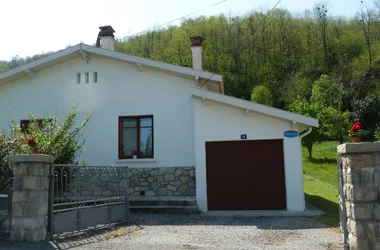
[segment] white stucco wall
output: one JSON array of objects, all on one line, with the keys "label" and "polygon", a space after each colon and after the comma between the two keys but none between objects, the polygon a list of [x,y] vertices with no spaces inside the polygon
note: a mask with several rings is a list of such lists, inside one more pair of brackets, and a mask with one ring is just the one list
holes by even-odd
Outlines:
[{"label": "white stucco wall", "polygon": [[194,141],[196,162],[196,180],[197,202],[201,211],[205,212],[208,210],[207,205],[206,157],[205,142],[210,141],[217,141],[240,140],[240,134],[247,134],[247,140],[264,139],[284,139],[285,182],[286,190],[287,210],[292,211],[303,211],[305,207],[303,186],[302,161],[300,138],[284,138],[283,132],[292,128],[290,121],[284,121],[250,111],[246,114],[244,110],[235,108],[206,100],[206,105],[198,98],[193,98],[194,127],[194,133],[195,137]]},{"label": "white stucco wall", "polygon": [[[56,108],[60,119],[64,118],[74,104],[80,101],[82,108],[78,121],[82,120],[85,115],[95,111],[87,127],[84,131],[86,152],[80,157],[90,164],[115,164],[118,159],[118,116],[154,114],[154,160],[141,160],[118,162],[134,167],[152,167],[195,166],[190,93],[190,87],[195,86],[196,82],[149,69],[143,67],[141,73],[136,65],[126,63],[92,55],[88,64],[80,58],[78,52],[78,57],[36,73],[35,77],[25,77],[16,81],[0,86],[0,116],[5,130],[9,131],[8,120],[10,107],[17,122],[23,119],[28,119],[28,110],[32,111],[36,116],[41,117],[44,110],[52,114]],[[90,73],[90,83],[76,84],[76,73],[82,73],[82,82],[86,71]],[[98,72],[98,83],[92,83],[92,72]]]},{"label": "white stucco wall", "polygon": [[[201,211],[207,211],[207,201],[205,141],[239,140],[242,133],[247,133],[248,139],[284,139],[287,210],[301,211],[305,208],[303,189],[302,162],[299,138],[288,139],[283,137],[283,132],[290,129],[290,122],[281,120],[251,112],[246,113],[242,110],[214,103],[207,102],[206,107],[200,99],[191,99],[191,86],[196,86],[196,82],[142,67],[142,71],[135,65],[91,55],[89,64],[78,57],[38,72],[33,78],[28,76],[0,86],[0,118],[5,131],[8,132],[9,107],[17,123],[22,119],[28,119],[28,111],[32,111],[37,117],[42,117],[44,111],[54,113],[55,109],[62,120],[74,104],[81,102],[81,112],[77,120],[80,121],[91,112],[95,111],[84,133],[86,152],[79,158],[85,160],[88,164],[101,165],[125,164],[131,167],[157,167],[196,166],[197,201]],[[154,114],[154,159],[128,160],[118,160],[118,116],[139,115],[149,115]],[[76,84],[76,73],[82,73],[82,83],[85,71],[90,73],[90,83]],[[98,72],[98,83],[92,83],[92,72]]]}]

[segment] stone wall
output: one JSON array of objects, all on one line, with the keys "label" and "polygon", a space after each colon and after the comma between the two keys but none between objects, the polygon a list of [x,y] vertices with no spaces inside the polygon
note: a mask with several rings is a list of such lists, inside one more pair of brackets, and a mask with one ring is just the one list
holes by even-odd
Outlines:
[{"label": "stone wall", "polygon": [[359,250],[374,249],[380,249],[380,198],[379,194],[380,188],[380,143],[360,143],[358,144],[346,144],[338,146],[338,153],[340,157],[342,165],[343,185],[343,193],[345,201],[346,213],[346,218],[342,218],[340,223],[347,224],[348,236],[348,244],[350,250],[361,249]]},{"label": "stone wall", "polygon": [[47,240],[48,212],[48,200],[49,180],[48,176],[50,170],[50,166],[53,162],[54,158],[51,156],[35,154],[37,155],[14,155],[10,156],[10,160],[13,164],[13,173],[14,177],[13,182],[13,187],[11,211],[11,232],[10,239],[17,241],[39,242]]},{"label": "stone wall", "polygon": [[195,196],[196,193],[195,188],[195,167],[171,167],[167,168],[129,168],[129,192],[131,196]]},{"label": "stone wall", "polygon": [[[62,166],[55,166],[55,184],[61,176],[67,176],[68,180],[63,177],[63,183],[69,183],[70,187],[66,191],[63,196],[64,199],[68,198],[69,200],[93,197],[108,197],[129,195],[134,196],[195,196],[195,167],[178,167],[156,168],[128,168],[128,173],[124,167],[114,167],[110,166],[100,167],[95,167],[81,166],[75,171],[70,170],[68,175],[62,173],[69,168]],[[125,178],[127,172],[129,181]]]},{"label": "stone wall", "polygon": [[69,189],[61,188],[66,192],[65,196],[70,199],[74,199],[77,197],[107,197],[124,196],[128,195],[128,175],[127,168],[123,167],[105,166],[55,166],[54,171],[55,175],[54,180],[56,189],[60,187],[60,183],[61,181],[64,185],[69,184]]}]

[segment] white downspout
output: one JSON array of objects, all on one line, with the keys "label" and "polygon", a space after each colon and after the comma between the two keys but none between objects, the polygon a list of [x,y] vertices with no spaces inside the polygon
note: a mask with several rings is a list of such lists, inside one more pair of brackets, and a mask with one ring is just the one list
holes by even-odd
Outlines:
[{"label": "white downspout", "polygon": [[302,139],[302,138],[308,135],[312,132],[312,127],[309,127],[307,131],[301,135],[300,136],[301,141]]}]

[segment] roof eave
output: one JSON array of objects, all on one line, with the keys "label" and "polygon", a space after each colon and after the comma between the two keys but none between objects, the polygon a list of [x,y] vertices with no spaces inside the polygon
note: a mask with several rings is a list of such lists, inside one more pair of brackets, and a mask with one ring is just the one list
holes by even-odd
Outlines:
[{"label": "roof eave", "polygon": [[220,82],[224,81],[223,80],[223,76],[217,74],[193,69],[166,63],[121,53],[119,52],[103,49],[84,44],[78,44],[42,58],[13,69],[7,71],[1,74],[0,75],[0,84],[5,80],[25,73],[26,70],[32,70],[37,67],[43,67],[46,63],[46,65],[53,61],[58,60],[66,56],[81,50],[83,50],[91,54],[91,53],[112,58],[117,59],[128,62],[133,63],[139,64],[158,69],[175,72],[180,74],[185,75],[203,78],[209,80]]},{"label": "roof eave", "polygon": [[86,51],[86,52],[108,57],[142,65],[154,68],[161,69],[178,73],[191,76],[198,77],[219,82],[223,82],[223,77],[217,74],[209,72],[197,70],[190,68],[184,67],[150,59],[148,59],[131,55],[109,50],[99,48],[87,45],[83,45],[82,50]]},{"label": "roof eave", "polygon": [[215,93],[193,87],[192,90],[192,95],[201,98],[203,98],[233,106],[242,108],[246,110],[250,110],[267,115],[298,123],[306,125],[306,126],[319,127],[319,123],[318,120],[313,118],[304,116],[283,110],[263,105],[256,103],[251,102],[241,99],[225,95]]},{"label": "roof eave", "polygon": [[50,62],[57,60],[73,53],[74,53],[80,49],[80,44],[73,46],[42,58],[32,62],[23,65],[13,69],[11,69],[1,74],[0,75],[0,85],[2,81],[12,77],[20,74],[24,74],[27,70],[32,70],[37,67],[42,66],[49,63]]}]

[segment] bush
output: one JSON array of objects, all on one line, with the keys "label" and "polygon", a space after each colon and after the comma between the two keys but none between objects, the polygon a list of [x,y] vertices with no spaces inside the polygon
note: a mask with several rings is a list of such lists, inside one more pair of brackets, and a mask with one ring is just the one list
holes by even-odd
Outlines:
[{"label": "bush", "polygon": [[10,189],[13,175],[13,172],[11,164],[9,161],[8,155],[12,152],[11,144],[11,138],[7,136],[4,134],[0,134],[0,190],[6,190]]},{"label": "bush", "polygon": [[[22,128],[17,124],[12,116],[10,125],[11,129],[11,135],[0,134],[0,190],[5,190],[10,189],[12,183],[13,171],[8,155],[13,154],[28,154],[32,153],[32,149],[28,144],[28,138],[33,138],[41,154],[53,155],[55,159],[54,164],[73,164],[80,165],[82,162],[77,162],[78,156],[84,152],[83,146],[85,141],[79,142],[82,135],[82,131],[89,121],[92,114],[88,115],[79,125],[76,125],[76,120],[78,113],[77,106],[74,106],[64,121],[60,124],[57,116],[43,118],[40,122],[32,113],[29,114],[30,118],[30,122],[28,128]],[[64,169],[57,175],[66,175],[68,171]],[[57,187],[63,187],[64,185],[58,181],[56,184]],[[62,188],[55,189],[60,192]]]},{"label": "bush", "polygon": [[375,141],[380,141],[380,127],[378,126],[376,126],[376,128],[374,132]]},{"label": "bush", "polygon": [[21,128],[19,124],[14,121],[16,120],[12,117],[10,125],[11,127],[11,137],[14,138],[15,144],[13,151],[14,154],[30,154],[32,149],[27,145],[28,138],[33,137],[41,154],[53,155],[55,158],[54,164],[78,164],[77,160],[78,156],[84,152],[83,145],[85,141],[80,142],[80,138],[82,137],[82,131],[89,121],[92,114],[88,115],[78,126],[76,123],[76,119],[79,112],[77,109],[77,105],[75,105],[61,124],[56,114],[52,117],[47,116],[38,122],[37,118],[31,113],[29,113],[30,122],[28,128]]}]

